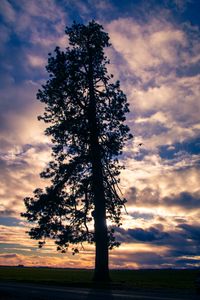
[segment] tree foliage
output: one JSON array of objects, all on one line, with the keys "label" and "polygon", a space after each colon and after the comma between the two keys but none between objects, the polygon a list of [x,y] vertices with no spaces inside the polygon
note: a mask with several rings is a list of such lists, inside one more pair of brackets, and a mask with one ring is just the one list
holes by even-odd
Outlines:
[{"label": "tree foliage", "polygon": [[54,239],[58,250],[65,252],[71,243],[73,246],[73,253],[78,252],[78,245],[84,242],[95,243],[95,233],[92,225],[97,213],[95,209],[94,176],[93,159],[96,155],[96,151],[91,142],[92,136],[92,129],[96,126],[95,131],[100,159],[105,200],[106,219],[111,221],[113,225],[108,230],[108,248],[111,249],[118,244],[114,236],[114,226],[120,226],[121,210],[126,201],[120,194],[119,186],[119,174],[122,167],[119,163],[119,157],[122,153],[123,146],[131,136],[128,126],[124,124],[126,114],[129,110],[126,96],[120,88],[119,81],[113,82],[113,75],[108,73],[107,68],[109,61],[104,53],[104,47],[110,47],[108,34],[103,31],[103,27],[92,20],[88,25],[73,23],[72,27],[66,27],[66,33],[69,39],[69,45],[64,52],[57,46],[53,54],[49,54],[48,64],[46,68],[49,74],[49,79],[37,93],[37,99],[45,104],[45,112],[39,119],[47,123],[46,135],[52,138],[52,160],[41,174],[41,178],[47,178],[51,180],[51,185],[44,190],[36,189],[33,196],[25,198],[26,213],[21,214],[34,224],[29,233],[31,238],[39,240],[39,246],[42,247],[46,238]]}]

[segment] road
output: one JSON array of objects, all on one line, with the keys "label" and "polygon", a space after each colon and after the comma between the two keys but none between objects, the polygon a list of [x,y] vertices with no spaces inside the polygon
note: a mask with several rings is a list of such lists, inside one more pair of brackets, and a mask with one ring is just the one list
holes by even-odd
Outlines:
[{"label": "road", "polygon": [[152,291],[150,292],[146,291],[132,290],[128,291],[112,290],[99,290],[83,288],[76,288],[66,287],[50,286],[31,284],[22,283],[18,283],[0,282],[0,300],[18,300],[16,299],[25,300],[89,300],[133,300],[174,300],[192,300],[199,299],[198,295],[186,293],[182,294],[163,291]]}]

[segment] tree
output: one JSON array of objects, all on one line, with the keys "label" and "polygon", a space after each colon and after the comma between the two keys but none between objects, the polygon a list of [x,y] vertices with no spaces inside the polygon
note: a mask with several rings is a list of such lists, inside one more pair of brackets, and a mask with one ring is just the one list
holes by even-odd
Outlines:
[{"label": "tree", "polygon": [[[114,226],[120,226],[121,210],[126,201],[121,195],[118,187],[120,170],[122,167],[119,163],[118,156],[122,154],[122,149],[126,141],[132,137],[127,126],[123,124],[126,119],[125,114],[129,111],[126,96],[120,89],[120,82],[109,83],[113,75],[109,75],[106,66],[109,62],[103,51],[105,47],[110,47],[108,34],[103,31],[103,27],[94,21],[85,26],[74,22],[71,28],[66,28],[70,46],[63,52],[58,46],[53,54],[49,54],[47,69],[50,78],[37,94],[37,99],[46,104],[44,115],[37,117],[49,125],[45,131],[46,135],[52,138],[52,159],[40,177],[51,179],[51,186],[44,189],[35,189],[33,197],[28,197],[24,199],[26,210],[22,215],[34,224],[29,233],[31,238],[39,240],[39,247],[43,246],[46,238],[54,238],[58,251],[65,252],[70,245],[74,245],[72,249],[74,255],[79,251],[78,245],[84,242],[95,243],[96,247],[94,281],[109,281],[109,275],[108,260],[109,256],[108,251],[119,244],[114,237]],[[113,226],[108,228],[107,219],[111,220]]]}]

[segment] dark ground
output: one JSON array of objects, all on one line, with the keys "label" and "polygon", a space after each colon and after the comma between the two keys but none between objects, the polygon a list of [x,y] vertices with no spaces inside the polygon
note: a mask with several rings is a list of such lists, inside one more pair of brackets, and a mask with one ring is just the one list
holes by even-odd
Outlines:
[{"label": "dark ground", "polygon": [[[198,296],[196,290],[198,276],[200,279],[198,270],[175,270],[171,269],[165,270],[111,270],[111,277],[112,281],[110,285],[101,284],[97,285],[92,282],[93,270],[88,270],[49,268],[11,267],[0,267],[0,300],[62,300],[74,300],[78,299],[83,300],[107,300],[132,299],[137,300],[141,299],[145,300],[166,300],[173,299],[186,300],[200,299],[200,293]],[[200,280],[199,278],[199,289],[200,291]]]},{"label": "dark ground", "polygon": [[138,289],[126,291],[122,290],[104,289],[99,290],[99,289],[76,288],[52,286],[48,286],[36,284],[0,282],[0,300],[41,300],[95,300],[124,300],[128,299],[141,300],[187,300],[192,300],[199,299],[198,295],[192,292],[186,291],[182,292],[175,290],[172,291],[164,289],[152,290]]}]

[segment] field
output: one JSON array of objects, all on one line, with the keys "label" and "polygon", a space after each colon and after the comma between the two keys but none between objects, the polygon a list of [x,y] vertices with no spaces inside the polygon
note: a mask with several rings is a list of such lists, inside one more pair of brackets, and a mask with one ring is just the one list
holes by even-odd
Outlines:
[{"label": "field", "polygon": [[[188,289],[195,290],[195,282],[198,272],[197,270],[111,270],[112,287],[121,289],[134,288],[142,288],[153,289],[157,288],[174,289],[179,289],[184,290]],[[28,282],[44,284],[72,286],[86,287],[90,287],[93,285],[92,280],[92,270],[82,270],[51,268],[40,268],[18,267],[0,267],[0,280],[15,281]]]}]

